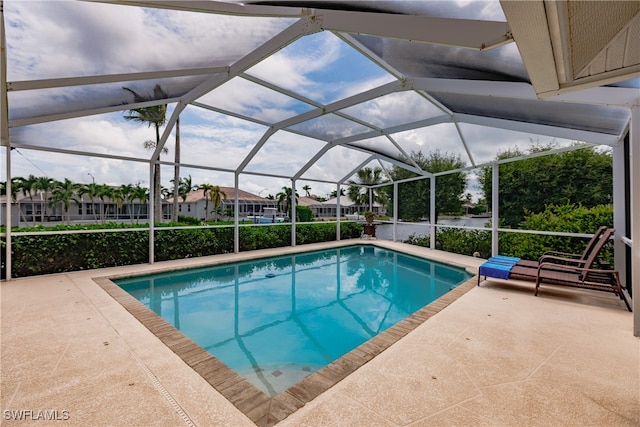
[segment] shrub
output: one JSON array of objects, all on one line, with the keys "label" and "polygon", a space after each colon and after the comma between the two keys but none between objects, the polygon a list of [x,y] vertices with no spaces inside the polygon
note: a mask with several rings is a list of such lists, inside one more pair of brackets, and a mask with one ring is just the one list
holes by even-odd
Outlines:
[{"label": "shrub", "polygon": [[[595,232],[600,225],[613,226],[613,210],[611,206],[602,205],[588,208],[581,205],[568,204],[564,205],[548,205],[542,213],[530,213],[526,216],[521,228],[534,230],[591,234]],[[576,237],[550,236],[544,235],[535,235],[520,233],[500,233],[500,253],[527,259],[537,259],[546,251],[552,250],[573,253],[582,253],[588,239]],[[602,258],[613,264],[613,253],[611,247],[605,247],[602,252]]]},{"label": "shrub", "polygon": [[[613,220],[613,209],[609,206],[598,206],[587,208],[580,205],[568,204],[564,205],[550,205],[541,213],[528,213],[520,229],[525,229],[542,231],[593,234],[600,225],[612,226]],[[539,258],[545,251],[559,251],[571,253],[583,253],[587,239],[578,237],[550,236],[524,233],[506,232],[501,232],[499,236],[499,254],[534,260]],[[436,233],[436,249],[467,255],[478,252],[482,258],[489,258],[491,254],[491,232],[482,230],[466,230],[450,228],[439,228]],[[411,235],[405,243],[428,247],[430,246],[430,236],[418,237]],[[605,247],[602,252],[603,259],[613,264],[613,253],[611,247]]]},{"label": "shrub", "polygon": [[[15,230],[12,234],[12,277],[19,277],[146,263],[149,256],[149,240],[146,225],[128,225],[111,223],[107,224],[75,225],[58,225],[54,227]],[[234,234],[233,227],[166,229],[164,224],[155,228],[155,260],[160,261],[189,258],[233,252],[234,248]],[[240,228],[240,251],[289,246],[291,242],[291,224],[275,224],[266,226],[246,226]],[[299,244],[336,240],[336,223],[298,224],[296,233]],[[353,223],[341,223],[341,238],[346,239],[360,236],[360,225]],[[74,234],[21,235],[21,231],[45,231],[48,230],[64,231],[69,230],[82,230],[86,232]],[[135,230],[120,232],[104,232],[104,228],[144,228],[139,231]],[[5,258],[0,257],[3,278],[6,270]],[[6,249],[6,239],[1,239],[0,246]],[[94,232],[90,230],[103,230]]]},{"label": "shrub", "polygon": [[313,212],[309,207],[303,206],[296,206],[296,210],[297,218],[300,222],[311,222],[313,219]]},{"label": "shrub", "polygon": [[179,215],[178,218],[178,222],[183,224],[194,225],[200,225],[202,221],[198,218],[183,215]]},{"label": "shrub", "polygon": [[[491,232],[482,230],[467,230],[452,228],[439,228],[436,232],[436,249],[470,256],[477,252],[483,258],[487,258],[491,256]],[[412,235],[404,242],[420,246],[430,247],[430,236],[417,237]]]}]

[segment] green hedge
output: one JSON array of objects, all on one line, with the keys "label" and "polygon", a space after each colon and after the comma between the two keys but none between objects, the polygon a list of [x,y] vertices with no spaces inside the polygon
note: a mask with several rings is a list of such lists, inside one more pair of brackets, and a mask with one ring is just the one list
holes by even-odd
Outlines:
[{"label": "green hedge", "polygon": [[[436,241],[435,248],[439,250],[472,256],[476,252],[483,258],[487,258],[491,256],[491,232],[480,230],[468,230],[444,227],[436,229]],[[419,236],[412,235],[404,242],[419,246],[430,247],[430,236]]]},{"label": "green hedge", "polygon": [[[16,230],[12,234],[12,278],[136,264],[148,263],[149,246],[148,231],[90,232],[74,234],[31,235],[21,236],[19,231],[41,231],[54,229],[40,227]],[[160,261],[198,257],[233,252],[234,248],[233,227],[182,229],[163,229],[159,226],[155,231],[155,260]],[[291,224],[275,224],[266,226],[248,226],[240,227],[240,251],[290,246],[291,242]],[[336,223],[318,223],[297,225],[297,243],[302,244],[336,240]],[[118,228],[141,228],[145,225],[125,226],[121,224],[101,224],[103,225],[56,226],[54,230],[82,230]],[[359,237],[361,233],[361,226],[352,222],[341,223],[341,238],[346,239]],[[5,277],[5,257],[2,256],[2,277]],[[2,238],[1,243],[3,254],[6,246],[6,240]]]},{"label": "green hedge", "polygon": [[[611,226],[613,222],[613,211],[611,206],[598,206],[591,208],[586,208],[580,205],[567,204],[559,206],[547,206],[544,212],[535,214],[529,213],[522,224],[520,229],[587,234],[593,234],[600,225]],[[505,232],[499,232],[499,254],[518,257],[525,259],[536,260],[546,251],[559,251],[571,253],[582,253],[589,239],[587,238],[539,235],[525,233]],[[477,251],[482,258],[489,258],[491,254],[491,232],[482,230],[469,230],[450,228],[439,228],[436,233],[436,249],[471,256]],[[430,237],[417,237],[412,235],[405,243],[428,247],[430,246]],[[610,244],[601,251],[601,257],[613,265],[613,251]]]},{"label": "green hedge", "polygon": [[[613,226],[613,207],[603,205],[587,208],[581,205],[568,204],[547,206],[544,212],[533,214],[527,214],[521,228],[535,230],[543,230],[548,231],[593,234],[599,226]],[[500,233],[500,254],[519,257],[525,259],[537,259],[546,251],[552,250],[570,253],[582,253],[589,239],[557,236],[535,235],[520,233]],[[613,251],[610,244],[601,251],[601,257],[613,265]]]}]

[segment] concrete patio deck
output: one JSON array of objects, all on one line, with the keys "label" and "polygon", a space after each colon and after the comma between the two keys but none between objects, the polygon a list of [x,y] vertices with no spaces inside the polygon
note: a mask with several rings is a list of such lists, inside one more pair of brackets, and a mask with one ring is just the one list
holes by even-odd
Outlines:
[{"label": "concrete patio deck", "polygon": [[[534,298],[532,283],[489,280],[472,289],[343,380],[280,422],[277,426],[515,426],[640,426],[640,340],[632,335],[632,315],[614,295],[546,286]],[[213,260],[228,261],[249,255],[245,253],[20,279],[0,284],[1,312],[1,425],[156,426],[250,426],[254,423],[210,385],[100,287],[92,278],[201,265]],[[482,260],[391,242],[374,243],[477,269]],[[279,249],[278,253],[331,246],[325,244]],[[250,257],[263,256],[274,251],[255,251]]]}]

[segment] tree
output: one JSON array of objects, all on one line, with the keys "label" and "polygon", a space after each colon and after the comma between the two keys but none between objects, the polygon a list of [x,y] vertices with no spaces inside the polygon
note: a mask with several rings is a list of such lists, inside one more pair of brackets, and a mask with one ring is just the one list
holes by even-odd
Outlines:
[{"label": "tree", "polygon": [[55,186],[52,190],[50,204],[52,207],[62,203],[65,213],[66,223],[70,224],[70,214],[69,209],[72,201],[76,203],[80,203],[77,197],[77,191],[80,187],[80,185],[73,182],[67,178],[65,178],[64,182],[57,182]]},{"label": "tree", "polygon": [[165,187],[163,186],[161,186],[160,195],[161,193],[162,199],[167,199],[173,196],[173,190]]},{"label": "tree", "polygon": [[[382,174],[383,170],[379,167],[372,168],[366,167],[359,170],[357,173],[358,181],[350,180],[347,182],[351,184],[348,188],[348,197],[357,205],[366,205],[370,208],[374,202],[379,202],[379,190],[376,188],[372,189],[372,201],[369,200],[369,190],[368,186],[379,184],[382,182]],[[355,184],[365,185],[365,187],[358,185]]]},{"label": "tree", "polygon": [[82,198],[83,195],[87,194],[91,202],[92,212],[96,223],[98,222],[98,218],[96,214],[94,199],[100,197],[101,189],[101,185],[93,183],[88,184],[80,186],[77,192],[79,197]]},{"label": "tree", "polygon": [[[335,198],[337,198],[338,197],[337,192],[337,190],[333,190],[330,194],[330,197]],[[340,196],[345,196],[345,190],[344,188],[340,188]]]},{"label": "tree", "polygon": [[44,206],[41,212],[41,222],[44,222],[44,218],[46,215],[46,208],[47,204],[46,201],[48,200],[50,191],[53,189],[55,181],[54,179],[47,177],[38,177],[35,184],[35,188],[43,193]]},{"label": "tree", "polygon": [[131,204],[131,199],[134,188],[131,184],[122,184],[118,190],[119,196],[127,205],[129,212],[129,217],[132,222],[133,219],[133,212]]},{"label": "tree", "polygon": [[[291,201],[294,193],[293,189],[290,187],[282,187],[282,191],[276,194],[277,203],[279,207],[281,207],[283,212],[286,212],[289,217],[293,219],[292,205]],[[298,201],[299,196],[296,191],[295,196]]]},{"label": "tree", "polygon": [[310,192],[311,188],[310,185],[307,184],[302,187],[306,194],[306,197],[310,197]]},{"label": "tree", "polygon": [[110,199],[114,198],[114,189],[106,184],[101,184],[103,185],[99,185],[98,192],[98,197],[102,200],[101,219],[101,223],[105,223],[106,214],[109,206],[105,202],[105,198]]},{"label": "tree", "polygon": [[189,176],[185,178],[181,178],[179,181],[178,192],[179,196],[182,198],[183,202],[186,202],[188,195],[196,186],[193,185],[191,175],[189,175]]},{"label": "tree", "polygon": [[208,221],[209,205],[210,196],[211,192],[214,188],[213,184],[208,184],[204,183],[206,184],[201,184],[198,188],[199,190],[203,190],[203,195],[205,199],[205,222]]},{"label": "tree", "polygon": [[[147,123],[149,127],[153,125],[155,129],[156,141],[148,140],[143,143],[146,149],[155,149],[160,142],[160,128],[166,123],[166,118],[167,104],[160,104],[147,107],[136,108],[128,110],[129,114],[123,116],[125,120],[143,123]],[[153,183],[154,193],[154,221],[158,222],[162,222],[163,218],[162,212],[161,193],[160,164],[156,163],[154,165]],[[152,96],[148,95],[144,96],[129,88],[123,86],[123,89],[129,92],[133,95],[135,103],[139,103],[162,99],[166,99],[168,95],[157,83],[154,88],[154,92]],[[163,147],[162,153],[168,152],[167,147]]]},{"label": "tree", "polygon": [[136,223],[138,223],[140,214],[140,205],[147,203],[149,195],[148,189],[137,185],[132,189],[131,198],[134,202],[136,199],[140,201],[139,202],[137,211],[136,216]]},{"label": "tree", "polygon": [[[17,204],[17,196],[21,189],[21,184],[24,178],[20,177],[12,177],[11,180],[11,201]],[[1,183],[0,191],[0,195],[7,195],[7,188],[6,181]],[[19,214],[22,222],[27,222],[23,211],[20,204],[18,204]]]},{"label": "tree", "polygon": [[209,195],[211,202],[213,205],[213,210],[215,213],[215,221],[218,222],[218,209],[222,202],[222,201],[227,199],[226,192],[222,191],[220,187],[216,185],[209,191]]},{"label": "tree", "polygon": [[213,210],[215,213],[215,221],[219,220],[217,216],[219,207],[222,203],[222,201],[227,199],[227,194],[221,190],[220,186],[208,184],[202,184],[197,188],[204,190],[203,194],[205,198],[205,221],[209,220],[208,219],[209,207],[209,200],[213,206]]},{"label": "tree", "polygon": [[[398,201],[399,217],[405,220],[419,220],[430,215],[430,205],[431,191],[429,179],[421,179],[398,184]],[[435,200],[436,200],[435,218],[429,218],[433,223],[437,223],[438,217],[441,213],[461,213],[466,185],[466,174],[462,172],[455,172],[450,174],[438,176],[436,182]],[[412,152],[410,157],[422,170],[432,173],[442,172],[454,169],[464,168],[464,164],[459,155],[445,153],[435,150],[426,156],[421,152]],[[401,180],[418,176],[416,173],[394,165],[390,174],[393,181]],[[393,199],[391,188],[388,192],[389,201]]]},{"label": "tree", "polygon": [[[578,203],[587,208],[610,204],[612,200],[613,182],[613,167],[610,153],[597,151],[591,148],[585,148],[500,164],[499,171],[500,204],[499,209],[501,224],[511,227],[518,227],[523,221],[527,213],[542,213],[548,205],[562,205]],[[552,144],[541,145],[532,143],[531,147],[526,151],[513,148],[498,154],[496,161],[534,153],[538,153],[551,150],[556,145]],[[492,167],[487,167],[482,170],[479,178],[486,200],[492,200]]]},{"label": "tree", "polygon": [[33,202],[34,201],[33,196],[37,191],[36,183],[37,185],[37,179],[34,175],[30,175],[26,178],[21,178],[20,184],[20,188],[24,196],[28,196],[30,200],[31,205],[32,219],[33,226],[35,226],[35,220],[36,216],[35,215],[36,211]]}]

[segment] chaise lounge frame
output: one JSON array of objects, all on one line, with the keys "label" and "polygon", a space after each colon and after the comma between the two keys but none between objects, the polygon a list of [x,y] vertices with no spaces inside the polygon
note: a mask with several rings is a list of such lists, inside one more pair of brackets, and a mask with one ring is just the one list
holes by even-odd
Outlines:
[{"label": "chaise lounge frame", "polygon": [[631,307],[623,292],[618,271],[609,269],[595,268],[599,254],[614,233],[615,229],[609,228],[597,239],[586,259],[563,259],[559,260],[555,257],[541,257],[542,262],[539,262],[537,266],[533,266],[519,262],[511,269],[510,279],[530,281],[535,281],[535,294],[537,297],[539,288],[544,283],[609,292],[613,293],[625,302],[627,309],[631,312]]}]

